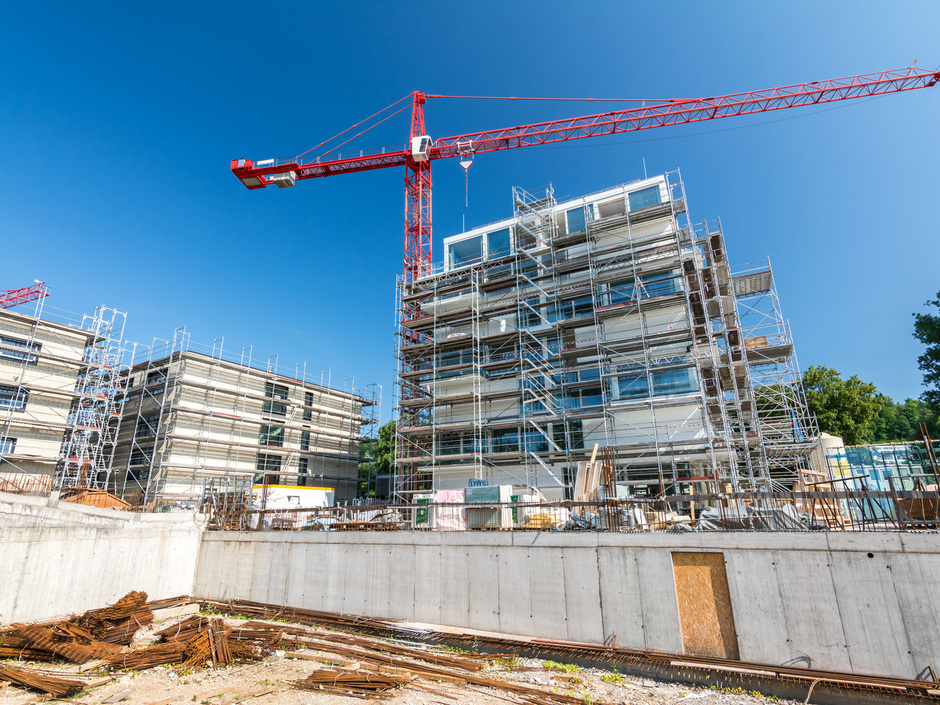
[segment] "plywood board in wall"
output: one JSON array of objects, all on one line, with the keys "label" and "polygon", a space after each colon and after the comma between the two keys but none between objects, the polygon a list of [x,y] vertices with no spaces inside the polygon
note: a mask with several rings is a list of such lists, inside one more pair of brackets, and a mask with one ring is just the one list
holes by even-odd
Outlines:
[{"label": "plywood board in wall", "polygon": [[672,553],[684,652],[702,656],[735,659],[739,658],[738,646],[723,554],[713,553],[676,552]]}]

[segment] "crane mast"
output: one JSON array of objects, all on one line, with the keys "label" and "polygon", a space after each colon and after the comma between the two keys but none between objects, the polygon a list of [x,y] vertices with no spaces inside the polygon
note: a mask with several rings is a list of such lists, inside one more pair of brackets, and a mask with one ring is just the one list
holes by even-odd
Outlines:
[{"label": "crane mast", "polygon": [[940,78],[940,72],[906,68],[709,98],[670,100],[618,111],[446,137],[432,141],[425,130],[424,107],[428,98],[447,98],[416,91],[412,94],[410,141],[398,150],[377,152],[344,159],[301,161],[297,158],[255,162],[245,159],[232,160],[231,171],[251,190],[269,186],[290,187],[301,180],[405,165],[405,223],[404,274],[406,282],[413,282],[430,272],[432,260],[431,162],[435,160],[621,133],[866,97],[935,86]]}]

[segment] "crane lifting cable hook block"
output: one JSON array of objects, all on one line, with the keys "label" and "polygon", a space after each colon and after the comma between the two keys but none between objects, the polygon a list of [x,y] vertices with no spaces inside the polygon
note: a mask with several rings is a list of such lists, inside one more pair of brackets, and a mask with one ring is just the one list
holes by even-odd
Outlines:
[{"label": "crane lifting cable hook block", "polygon": [[465,172],[465,208],[468,208],[469,204],[468,174],[469,168],[473,162],[473,144],[471,139],[465,142],[458,142],[456,146],[458,155],[462,158],[459,163]]}]

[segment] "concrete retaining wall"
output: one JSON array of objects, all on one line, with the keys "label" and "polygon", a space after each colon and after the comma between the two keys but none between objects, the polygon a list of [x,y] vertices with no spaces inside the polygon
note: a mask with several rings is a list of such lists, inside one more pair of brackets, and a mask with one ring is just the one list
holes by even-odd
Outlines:
[{"label": "concrete retaining wall", "polygon": [[132,590],[145,590],[152,599],[192,593],[201,532],[191,515],[140,514],[96,508],[51,500],[0,493],[0,623],[51,618],[105,606]]},{"label": "concrete retaining wall", "polygon": [[671,552],[705,551],[723,553],[741,659],[914,678],[940,663],[940,542],[934,534],[845,533],[787,534],[570,534],[511,532],[479,533],[268,533],[205,533],[193,593],[214,599],[239,598],[343,613],[368,615],[521,635],[602,643],[616,634],[617,646],[682,653],[683,641]]}]

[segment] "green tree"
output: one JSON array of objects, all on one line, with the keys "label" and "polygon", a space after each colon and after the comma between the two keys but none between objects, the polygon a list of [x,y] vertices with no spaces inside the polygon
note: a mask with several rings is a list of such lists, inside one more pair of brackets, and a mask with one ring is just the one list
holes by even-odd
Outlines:
[{"label": "green tree", "polygon": [[[921,398],[933,407],[935,411],[940,408],[940,314],[927,312],[929,313],[914,313],[915,322],[913,336],[927,347],[923,354],[918,357],[918,365],[923,374],[923,383],[928,389],[922,394]],[[940,310],[940,291],[935,299],[927,301],[924,305]]]},{"label": "green tree", "polygon": [[816,415],[820,430],[841,437],[848,446],[864,443],[871,437],[872,430],[869,425],[877,416],[882,407],[884,397],[878,394],[875,385],[861,381],[856,375],[844,381],[836,370],[823,366],[812,366],[803,374],[803,384],[810,410]]},{"label": "green tree", "polygon": [[933,439],[938,437],[938,421],[936,412],[931,406],[922,400],[910,399],[905,400],[903,404],[896,403],[887,396],[880,396],[882,407],[877,416],[870,424],[870,440],[875,443],[888,442],[915,441],[923,439],[918,425],[922,422],[927,423],[928,431]]},{"label": "green tree", "polygon": [[394,471],[395,449],[395,437],[397,425],[393,419],[379,428],[379,438],[377,446],[376,467],[377,474],[392,474]]},{"label": "green tree", "polygon": [[372,438],[362,441],[360,445],[359,482],[359,489],[358,496],[363,497],[375,497],[376,480],[378,475],[389,474],[393,473],[396,421],[390,421],[379,428],[378,438]]}]

